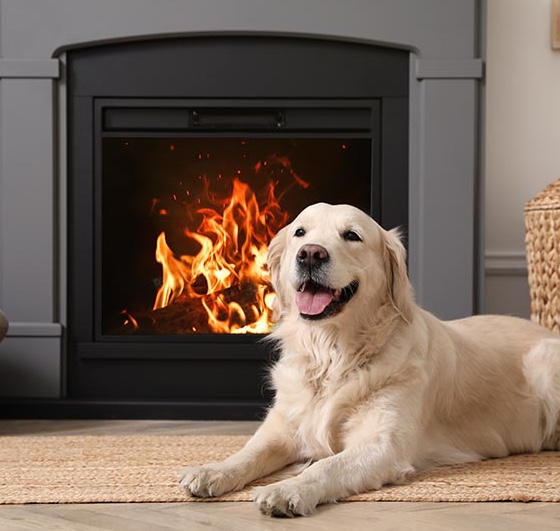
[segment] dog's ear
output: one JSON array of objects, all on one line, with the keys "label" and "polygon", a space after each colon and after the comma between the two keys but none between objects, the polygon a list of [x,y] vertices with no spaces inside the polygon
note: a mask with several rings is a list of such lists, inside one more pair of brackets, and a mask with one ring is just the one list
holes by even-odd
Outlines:
[{"label": "dog's ear", "polygon": [[267,265],[272,286],[276,294],[273,305],[272,321],[277,321],[280,317],[283,304],[281,291],[280,272],[281,261],[286,244],[287,231],[288,227],[283,227],[273,238],[269,244],[267,258]]},{"label": "dog's ear", "polygon": [[383,231],[384,249],[384,260],[386,272],[388,295],[394,306],[405,320],[410,322],[412,318],[413,292],[407,273],[406,256],[406,251],[402,242],[399,229],[393,229],[389,231]]}]

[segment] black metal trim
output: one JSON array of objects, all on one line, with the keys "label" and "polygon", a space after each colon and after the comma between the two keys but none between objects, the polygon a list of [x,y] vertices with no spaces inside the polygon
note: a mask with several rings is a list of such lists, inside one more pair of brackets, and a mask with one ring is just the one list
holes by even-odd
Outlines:
[{"label": "black metal trim", "polygon": [[277,135],[289,131],[323,133],[370,132],[373,122],[371,114],[372,108],[379,99],[299,100],[272,101],[239,99],[234,101],[209,99],[203,100],[182,100],[142,99],[141,105],[134,99],[113,98],[96,98],[96,113],[101,110],[100,124],[103,134],[119,132],[123,133],[140,132],[159,133],[166,131],[174,136],[181,132],[192,132],[195,137],[201,132],[209,132],[211,136],[221,133],[234,132],[237,137],[245,132],[252,133],[259,132]]},{"label": "black metal trim", "polygon": [[[289,113],[290,119],[282,131],[233,132],[235,138],[241,135],[245,138],[312,138],[331,137],[365,138],[371,141],[370,215],[381,221],[381,209],[385,198],[381,181],[382,156],[381,151],[381,109],[382,101],[378,99],[292,100],[273,102],[277,111]],[[257,100],[168,100],[143,98],[141,104],[133,98],[95,98],[93,102],[94,115],[93,138],[93,203],[88,207],[92,209],[94,218],[94,288],[93,341],[123,343],[123,336],[103,335],[100,313],[102,305],[102,234],[95,227],[102,227],[102,139],[109,135],[119,135],[117,128],[112,128],[109,134],[103,128],[107,113],[114,109],[138,109],[139,113],[144,109],[154,110],[185,109],[201,107],[218,111],[225,108],[229,110],[237,108],[241,111],[248,109],[270,109],[273,104],[266,99]],[[183,342],[198,348],[202,343],[215,341],[224,351],[224,359],[236,356],[236,349],[218,335],[210,336],[190,335],[183,338]],[[152,131],[147,130],[152,124],[152,117],[139,114],[131,119],[136,129],[132,134],[126,122],[120,135],[155,137]],[[336,121],[327,115],[327,120],[319,130],[314,129],[324,116],[324,110],[336,111],[341,110],[350,113],[354,128],[360,132],[353,132],[343,121],[340,132],[334,128]],[[160,126],[159,135],[184,138],[201,136],[200,132],[190,130],[162,132]],[[177,340],[176,336],[140,336],[149,343],[158,341],[163,344]],[[223,130],[205,134],[211,138],[220,138],[228,136]],[[107,357],[101,352],[117,352],[118,346],[113,348],[101,347],[99,357]],[[249,339],[246,346],[251,349],[254,342]],[[238,338],[232,337],[231,343],[235,344]],[[91,177],[83,173],[82,180]],[[84,285],[89,279],[83,276]],[[142,116],[147,121],[141,122]],[[92,352],[91,348],[83,351]]]},{"label": "black metal trim", "polygon": [[131,340],[119,342],[81,342],[76,345],[76,354],[79,359],[136,360],[167,360],[171,359],[192,360],[204,360],[225,361],[234,359],[239,361],[248,360],[261,360],[274,357],[270,352],[271,347],[265,343],[247,340],[243,341],[231,341],[225,342],[223,337],[219,337],[220,341],[216,341],[215,336],[205,336],[201,338],[194,336],[189,341],[183,336],[173,336],[174,343],[162,343],[161,340],[152,342]]}]

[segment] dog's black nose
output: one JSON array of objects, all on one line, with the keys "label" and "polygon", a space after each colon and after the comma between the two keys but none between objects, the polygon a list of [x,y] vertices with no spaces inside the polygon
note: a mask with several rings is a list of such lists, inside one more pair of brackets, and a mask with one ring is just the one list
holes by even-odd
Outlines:
[{"label": "dog's black nose", "polygon": [[297,254],[297,260],[299,264],[303,265],[307,265],[309,267],[316,267],[321,265],[325,263],[329,260],[329,254],[327,250],[323,247],[319,245],[311,244],[307,244],[302,246],[299,250]]}]

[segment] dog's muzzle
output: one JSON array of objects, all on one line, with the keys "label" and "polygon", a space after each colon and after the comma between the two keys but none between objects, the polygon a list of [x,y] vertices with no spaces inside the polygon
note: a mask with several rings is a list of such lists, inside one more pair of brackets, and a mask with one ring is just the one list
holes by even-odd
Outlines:
[{"label": "dog's muzzle", "polygon": [[297,266],[301,281],[296,294],[296,305],[301,316],[306,319],[318,320],[333,316],[340,312],[344,306],[355,294],[359,285],[357,281],[353,281],[346,286],[341,288],[330,287],[326,279],[330,255],[324,247],[314,244],[306,244],[301,247],[296,256]]}]

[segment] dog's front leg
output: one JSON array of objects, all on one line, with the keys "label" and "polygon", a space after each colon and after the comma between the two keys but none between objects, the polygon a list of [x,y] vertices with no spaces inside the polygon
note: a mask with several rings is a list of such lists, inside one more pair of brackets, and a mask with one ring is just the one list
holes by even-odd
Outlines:
[{"label": "dog's front leg", "polygon": [[393,483],[401,483],[414,473],[412,462],[415,442],[417,438],[417,410],[418,404],[410,403],[411,409],[407,413],[373,410],[349,436],[342,451],[332,456],[317,461],[298,476],[263,487],[256,488],[254,500],[263,514],[274,516],[286,516],[290,517],[311,514],[319,504],[333,502],[353,494],[375,490],[386,484]]},{"label": "dog's front leg", "polygon": [[353,494],[375,490],[388,483],[398,483],[414,473],[414,468],[407,462],[392,462],[393,457],[383,454],[376,444],[371,444],[345,450],[335,455],[316,462],[298,476],[268,486],[256,488],[254,500],[262,513],[273,516],[302,516],[311,514],[319,504],[333,502]]},{"label": "dog's front leg", "polygon": [[215,497],[231,491],[239,490],[252,481],[277,471],[294,462],[298,459],[298,453],[294,437],[290,434],[281,417],[276,411],[272,408],[263,424],[243,448],[223,461],[189,468],[183,472],[180,484],[195,497]]}]

